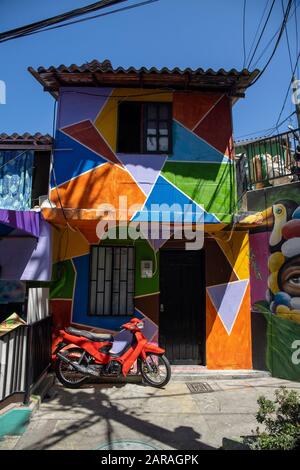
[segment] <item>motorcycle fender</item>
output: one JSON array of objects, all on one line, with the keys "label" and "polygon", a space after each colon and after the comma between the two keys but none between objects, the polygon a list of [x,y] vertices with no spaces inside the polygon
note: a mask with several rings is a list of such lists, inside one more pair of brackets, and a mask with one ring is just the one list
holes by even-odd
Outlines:
[{"label": "motorcycle fender", "polygon": [[147,343],[142,351],[146,353],[149,352],[155,353],[161,355],[165,353],[165,349],[159,347],[154,344],[150,343]]}]

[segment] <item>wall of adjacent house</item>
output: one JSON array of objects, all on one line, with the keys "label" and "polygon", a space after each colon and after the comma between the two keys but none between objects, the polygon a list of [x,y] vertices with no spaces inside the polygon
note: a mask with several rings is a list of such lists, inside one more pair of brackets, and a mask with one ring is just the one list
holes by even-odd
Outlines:
[{"label": "wall of adjacent house", "polygon": [[[248,211],[263,211],[263,217],[259,226],[251,230],[250,239],[251,279],[251,302],[253,311],[252,315],[253,327],[257,334],[256,341],[253,337],[253,348],[265,355],[264,360],[266,366],[275,376],[292,380],[300,380],[300,218],[300,183],[297,182],[250,192],[248,196]],[[259,322],[260,328],[256,328]]]},{"label": "wall of adjacent house", "polygon": [[0,151],[0,208],[18,210],[27,210],[31,208],[32,182],[33,171],[34,151],[30,150],[6,150]]},{"label": "wall of adjacent house", "polygon": [[[137,203],[141,205],[142,211],[136,213],[133,220],[142,220],[143,208],[150,208],[151,204],[172,203],[190,204],[194,211],[202,205],[207,230],[217,232],[222,224],[230,223],[236,202],[233,166],[231,162],[233,152],[230,101],[226,96],[213,93],[190,93],[186,92],[158,93],[154,90],[109,89],[67,88],[61,90],[59,102],[56,139],[54,155],[54,176],[51,183],[51,199],[58,208],[98,209],[102,202],[117,205],[119,196],[127,196],[128,204]],[[234,234],[227,240],[220,235],[216,240],[208,240],[205,246],[207,250],[206,260],[208,281],[207,288],[207,363],[209,368],[251,368],[250,299],[248,237],[246,233]],[[99,242],[96,232],[96,220],[76,221],[76,229],[64,225],[62,216],[54,232],[54,260],[51,302],[56,329],[71,323],[117,332],[125,318],[90,316],[88,311],[90,246]],[[151,101],[173,102],[173,155],[130,155],[117,153],[118,100]],[[135,314],[148,322],[148,338],[156,340],[159,321],[159,250],[166,240],[136,241]],[[157,271],[154,279],[142,279],[139,272],[141,259],[152,259]],[[217,249],[220,263],[216,271],[214,257]]]}]

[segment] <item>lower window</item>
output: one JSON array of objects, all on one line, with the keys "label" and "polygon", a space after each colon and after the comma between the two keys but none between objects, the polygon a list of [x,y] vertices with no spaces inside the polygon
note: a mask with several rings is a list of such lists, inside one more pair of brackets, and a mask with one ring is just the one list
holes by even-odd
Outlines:
[{"label": "lower window", "polygon": [[90,289],[90,315],[96,316],[107,315],[132,315],[134,312],[134,304],[133,300],[134,294],[134,269],[135,265],[134,256],[134,247],[127,247],[93,246],[91,250]]}]

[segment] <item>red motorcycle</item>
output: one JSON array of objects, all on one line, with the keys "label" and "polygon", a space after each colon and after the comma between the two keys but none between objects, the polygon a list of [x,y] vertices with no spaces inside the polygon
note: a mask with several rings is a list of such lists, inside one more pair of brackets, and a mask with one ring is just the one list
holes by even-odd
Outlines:
[{"label": "red motorcycle", "polygon": [[156,387],[163,387],[169,382],[171,375],[171,368],[168,360],[164,355],[165,350],[148,341],[141,331],[144,326],[143,321],[134,318],[122,326],[125,330],[129,330],[132,334],[131,342],[114,340],[113,336],[109,334],[99,334],[70,327],[60,331],[62,341],[58,344],[54,354],[56,358],[55,367],[56,374],[60,382],[66,387],[75,388],[83,384],[89,376],[98,377],[117,377],[122,374],[125,378],[137,360],[138,372],[149,385]]}]

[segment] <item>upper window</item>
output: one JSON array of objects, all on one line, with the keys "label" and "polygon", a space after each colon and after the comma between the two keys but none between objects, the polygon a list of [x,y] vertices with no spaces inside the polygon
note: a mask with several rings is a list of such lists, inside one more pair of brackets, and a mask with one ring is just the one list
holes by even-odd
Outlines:
[{"label": "upper window", "polygon": [[172,152],[172,135],[171,131],[172,115],[172,108],[170,103],[150,103],[128,102],[119,103],[118,147],[118,152],[123,153],[150,153],[167,154]]}]

